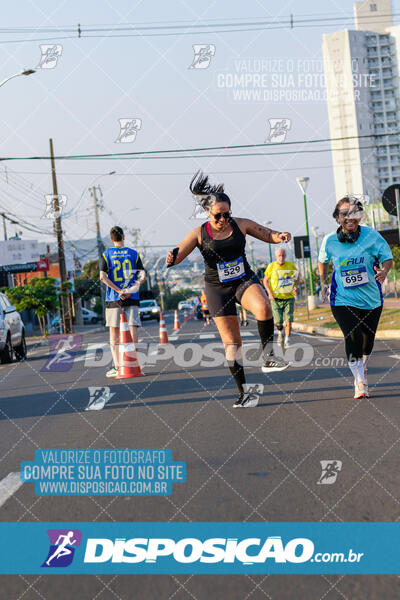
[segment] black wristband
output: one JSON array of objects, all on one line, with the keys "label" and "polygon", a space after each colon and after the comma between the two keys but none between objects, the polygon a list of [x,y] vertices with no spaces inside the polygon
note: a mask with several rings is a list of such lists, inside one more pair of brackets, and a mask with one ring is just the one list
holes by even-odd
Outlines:
[{"label": "black wristband", "polygon": [[174,265],[177,255],[179,251],[179,247],[175,247],[172,251],[173,257],[173,262],[169,265],[167,265],[167,269],[168,268]]}]

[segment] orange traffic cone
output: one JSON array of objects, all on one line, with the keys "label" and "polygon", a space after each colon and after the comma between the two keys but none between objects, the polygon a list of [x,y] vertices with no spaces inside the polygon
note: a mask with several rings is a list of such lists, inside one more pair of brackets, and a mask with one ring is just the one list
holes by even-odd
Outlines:
[{"label": "orange traffic cone", "polygon": [[182,329],[181,328],[181,327],[179,319],[178,310],[175,310],[174,313],[174,327],[173,329],[174,331]]},{"label": "orange traffic cone", "polygon": [[184,309],[184,322],[188,322],[188,320],[187,309]]},{"label": "orange traffic cone", "polygon": [[133,343],[125,312],[123,310],[120,317],[120,332],[119,355],[119,366],[117,379],[124,378],[128,378],[144,376],[137,357],[135,344]]},{"label": "orange traffic cone", "polygon": [[159,338],[159,343],[160,345],[169,343],[166,327],[165,320],[164,321],[163,313],[160,313],[160,317]]}]

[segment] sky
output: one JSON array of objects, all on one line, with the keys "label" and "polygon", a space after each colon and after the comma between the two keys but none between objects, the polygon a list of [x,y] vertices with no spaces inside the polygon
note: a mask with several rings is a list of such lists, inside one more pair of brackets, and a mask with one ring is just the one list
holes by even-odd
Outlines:
[{"label": "sky", "polygon": [[[235,19],[239,21],[286,19],[292,13],[295,19],[352,15],[353,3],[349,0],[286,2],[260,1],[169,1],[95,0],[58,2],[21,0],[3,7],[0,41],[1,79],[39,64],[41,42],[63,46],[55,68],[38,70],[32,76],[13,79],[0,88],[1,108],[0,157],[49,156],[49,138],[53,138],[56,155],[135,152],[268,143],[271,119],[284,120],[287,142],[329,138],[328,116],[319,77],[322,69],[322,34],[345,28],[324,23],[313,26],[212,34],[205,28],[187,35],[110,37],[110,32],[89,39],[57,31],[59,27],[136,24],[223,23]],[[221,156],[222,150],[206,152],[211,156],[201,158],[191,153],[189,158],[125,159],[56,161],[58,190],[66,199],[63,227],[66,240],[94,237],[93,202],[86,189],[93,184],[101,184],[104,206],[99,219],[103,236],[114,224],[141,229],[142,238],[151,245],[175,246],[199,221],[190,218],[195,207],[188,187],[192,174],[202,168],[214,182],[223,182],[232,202],[233,216],[252,218],[261,223],[271,221],[270,227],[297,235],[305,235],[303,199],[295,177],[310,176],[307,193],[310,224],[326,234],[335,228],[331,215],[335,201],[331,152],[293,154],[293,150],[317,149],[306,143],[283,149],[291,153],[278,156]],[[10,212],[48,233],[23,232],[24,239],[54,240],[51,220],[44,218],[45,195],[53,193],[49,160],[19,160],[0,163],[0,211]],[[135,141],[117,144],[120,118],[141,119]],[[211,45],[214,52],[207,68],[191,68],[195,45]],[[295,100],[293,95],[306,80],[306,73],[313,77],[306,99]],[[51,27],[49,32],[3,32],[3,28],[35,27]],[[234,77],[248,74],[247,98],[240,85]],[[256,241],[256,253],[263,253],[266,248]],[[8,224],[9,234],[21,229]],[[262,151],[276,153],[276,148],[265,147]],[[246,149],[242,153],[259,151]]]}]

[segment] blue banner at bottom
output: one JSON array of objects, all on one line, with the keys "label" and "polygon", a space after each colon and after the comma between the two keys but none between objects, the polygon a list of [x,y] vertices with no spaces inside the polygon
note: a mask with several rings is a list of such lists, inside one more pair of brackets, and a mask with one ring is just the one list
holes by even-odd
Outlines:
[{"label": "blue banner at bottom", "polygon": [[249,523],[221,522],[191,523],[114,523],[58,522],[54,523],[0,523],[0,574],[7,574],[277,574],[400,574],[399,548],[400,544],[400,523],[321,523],[253,522]]}]

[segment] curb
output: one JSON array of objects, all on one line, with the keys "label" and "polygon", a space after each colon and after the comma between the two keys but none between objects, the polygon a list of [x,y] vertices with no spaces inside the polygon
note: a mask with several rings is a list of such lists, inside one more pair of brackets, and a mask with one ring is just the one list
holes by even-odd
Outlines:
[{"label": "curb", "polygon": [[[301,323],[292,322],[292,329],[296,331],[328,337],[335,338],[342,338],[343,334],[341,330],[337,330],[325,327],[312,326]],[[389,330],[378,330],[376,334],[375,339],[400,339],[400,330]]]}]

